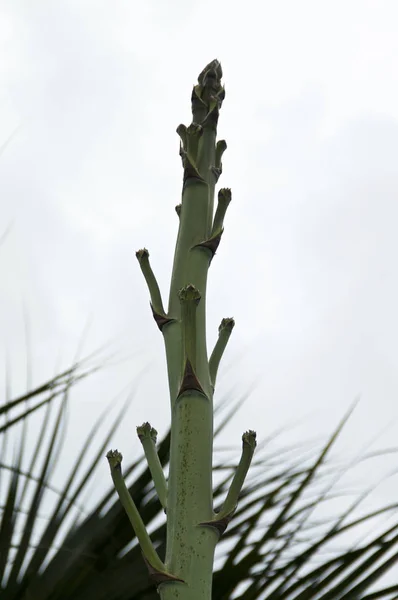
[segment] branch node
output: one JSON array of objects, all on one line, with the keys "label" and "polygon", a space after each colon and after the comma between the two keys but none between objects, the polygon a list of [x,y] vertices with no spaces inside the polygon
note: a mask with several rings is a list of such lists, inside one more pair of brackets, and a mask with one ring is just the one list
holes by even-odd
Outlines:
[{"label": "branch node", "polygon": [[200,526],[209,527],[217,530],[220,539],[223,534],[227,528],[234,514],[236,507],[229,514],[211,521],[199,523]]},{"label": "branch node", "polygon": [[163,327],[168,324],[176,321],[175,320],[175,319],[167,317],[167,315],[158,313],[154,310],[154,308],[152,304],[150,304],[150,305],[154,319],[160,331],[163,331]]},{"label": "branch node", "polygon": [[220,243],[223,232],[223,229],[213,235],[208,239],[193,247],[200,247],[209,250],[210,254],[210,263],[213,258],[217,250]]},{"label": "branch node", "polygon": [[233,318],[223,318],[218,329],[219,335],[209,360],[209,367],[210,377],[211,383],[214,390],[218,370],[220,363],[228,342],[233,329],[235,325],[235,322]]},{"label": "branch node", "polygon": [[160,570],[156,568],[146,559],[145,555],[142,556],[147,567],[150,579],[155,583],[156,587],[161,584],[177,582],[185,583],[183,580],[165,571]]},{"label": "branch node", "polygon": [[191,363],[187,358],[185,365],[184,372],[180,388],[177,397],[177,399],[181,397],[185,392],[190,391],[196,391],[206,396],[206,395],[198,379]]}]

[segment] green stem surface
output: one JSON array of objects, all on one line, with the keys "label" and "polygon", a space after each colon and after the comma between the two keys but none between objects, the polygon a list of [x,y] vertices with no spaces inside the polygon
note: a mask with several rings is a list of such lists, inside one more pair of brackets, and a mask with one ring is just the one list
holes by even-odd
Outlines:
[{"label": "green stem surface", "polygon": [[206,333],[206,295],[208,270],[221,239],[225,214],[231,198],[231,191],[227,188],[219,190],[217,211],[214,217],[215,186],[222,172],[222,156],[226,148],[224,139],[216,143],[218,116],[226,92],[221,84],[222,72],[220,63],[216,60],[208,64],[200,74],[191,96],[192,122],[189,126],[179,125],[177,131],[180,137],[180,154],[184,170],[181,204],[176,207],[179,223],[170,287],[168,310],[165,314],[158,284],[150,266],[148,250],[137,251],[137,256],[149,289],[154,317],[164,336],[171,407],[171,433],[169,475],[167,485],[156,450],[156,431],[147,423],[137,428],[160,501],[167,512],[167,538],[165,564],[158,557],[122,478],[118,453],[109,453],[108,457],[115,486],[140,542],[151,575],[155,580],[161,600],[211,600],[214,556],[216,545],[232,515],[252,457],[255,445],[255,432],[244,433],[242,457],[221,512],[214,514],[212,483],[213,427],[213,394],[218,368],[234,324],[233,319],[224,319],[219,329],[219,337],[209,361],[207,354]]}]

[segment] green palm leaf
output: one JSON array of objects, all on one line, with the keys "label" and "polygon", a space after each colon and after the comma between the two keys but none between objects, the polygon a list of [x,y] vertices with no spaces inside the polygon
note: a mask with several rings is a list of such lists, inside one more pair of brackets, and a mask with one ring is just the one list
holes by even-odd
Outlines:
[{"label": "green palm leaf", "polygon": [[[388,586],[366,594],[396,562],[398,557],[398,523],[386,527],[366,542],[355,544],[329,558],[322,552],[342,535],[384,515],[395,514],[398,504],[389,505],[355,518],[354,511],[371,490],[365,492],[335,520],[311,521],[312,511],[321,503],[337,496],[330,491],[313,491],[320,483],[330,481],[333,469],[325,469],[326,457],[351,413],[352,408],[317,455],[305,446],[286,447],[276,452],[267,448],[282,432],[276,432],[263,443],[260,456],[253,464],[252,475],[242,493],[240,503],[220,545],[221,566],[215,571],[213,597],[218,600],[237,598],[242,600],[261,599],[323,600],[361,598],[397,598],[398,586]],[[29,414],[44,407],[42,426],[29,467],[25,472],[21,466],[24,452],[23,435],[12,465],[0,464],[0,471],[9,475],[0,524],[0,569],[3,600],[84,600],[119,600],[154,599],[158,597],[149,578],[139,547],[136,543],[124,511],[113,490],[105,495],[94,510],[83,518],[80,513],[71,524],[63,540],[56,546],[56,538],[90,482],[126,407],[122,407],[105,438],[82,474],[79,459],[74,464],[62,490],[57,490],[58,499],[37,542],[32,543],[32,534],[38,527],[43,498],[51,489],[49,479],[56,465],[55,447],[62,425],[65,403],[70,388],[98,368],[83,371],[80,363],[31,392],[6,403],[2,408],[3,415],[18,407],[24,407],[18,419],[9,419],[1,430],[2,435],[12,432],[21,420],[26,431]],[[163,514],[153,487],[150,473],[139,458],[125,470],[131,495],[147,526]],[[214,467],[219,480],[215,488],[215,503],[222,505],[234,470],[221,462]],[[61,400],[37,477],[33,475],[33,465],[38,460],[54,401]],[[160,555],[164,556],[166,528],[162,521],[150,535]],[[94,425],[79,453],[88,454],[94,436],[106,416],[105,411]],[[168,463],[170,438],[168,434],[159,444],[159,458],[164,467]],[[221,403],[217,412],[219,424],[216,430],[218,436],[236,409],[223,416],[226,404]],[[21,501],[29,490],[31,498],[26,512],[21,510]],[[22,531],[18,536],[16,527],[21,516],[25,518]],[[26,409],[26,399],[37,404]],[[366,458],[381,454],[372,452]]]}]

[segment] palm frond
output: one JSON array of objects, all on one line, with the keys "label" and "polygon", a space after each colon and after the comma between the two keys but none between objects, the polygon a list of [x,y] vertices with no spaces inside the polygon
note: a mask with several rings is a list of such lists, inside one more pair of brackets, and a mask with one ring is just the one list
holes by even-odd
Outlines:
[{"label": "palm frond", "polygon": [[[336,518],[313,519],[314,509],[347,492],[332,492],[331,476],[336,473],[325,460],[351,413],[352,408],[317,454],[308,443],[271,449],[283,431],[277,430],[263,443],[233,518],[219,545],[213,595],[218,600],[282,599],[297,600],[347,598],[391,598],[398,590],[392,585],[367,593],[395,563],[398,555],[398,522],[371,536],[370,540],[359,542],[357,533],[355,543],[336,550],[331,546],[349,533],[363,531],[362,526],[388,515],[395,515],[398,504],[390,504],[360,516],[353,514],[372,489],[367,490]],[[0,464],[0,470],[10,474],[0,527],[0,567],[3,600],[65,600],[71,598],[75,600],[155,600],[158,596],[150,581],[141,553],[123,509],[112,488],[88,515],[78,512],[60,543],[56,541],[72,510],[82,503],[82,495],[104,454],[110,437],[119,424],[125,405],[114,420],[107,435],[80,476],[81,464],[76,460],[62,490],[57,490],[58,499],[37,542],[33,542],[32,533],[38,526],[39,512],[44,495],[50,488],[49,477],[54,466],[54,450],[62,422],[63,406],[61,402],[39,475],[33,476],[33,460],[26,472],[21,467],[23,448],[21,444],[12,465]],[[161,506],[154,491],[150,473],[141,456],[125,470],[130,492],[146,525],[156,525],[150,536],[160,555],[164,556],[166,531]],[[27,396],[43,406],[43,394],[47,393],[47,409],[43,419],[43,429],[48,427],[48,415],[55,394],[66,397],[70,387],[94,370],[78,374],[74,367],[35,390],[8,403],[14,408],[22,405]],[[215,505],[222,505],[233,473],[233,464],[226,466],[221,459],[216,466]],[[20,515],[21,499],[31,483],[35,488],[25,517],[25,524],[18,542],[15,525]],[[217,410],[217,436],[222,431],[241,401],[229,413],[226,403]],[[94,436],[108,413],[104,412],[93,427],[79,453],[87,456]],[[159,444],[159,458],[164,468],[168,465],[170,437],[169,433]],[[37,458],[44,436],[40,434],[33,456]],[[380,455],[379,451],[365,454],[362,460],[369,460]],[[24,411],[20,417],[23,421],[31,412]],[[12,418],[4,432],[16,423]]]}]

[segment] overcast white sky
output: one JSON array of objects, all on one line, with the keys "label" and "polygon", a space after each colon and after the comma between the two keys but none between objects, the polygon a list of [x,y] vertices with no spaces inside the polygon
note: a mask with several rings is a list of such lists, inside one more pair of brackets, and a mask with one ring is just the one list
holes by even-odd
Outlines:
[{"label": "overcast white sky", "polygon": [[[180,201],[182,174],[176,126],[190,123],[190,93],[200,71],[214,57],[222,62],[226,95],[219,120],[219,136],[228,142],[219,185],[232,188],[233,199],[226,217],[225,232],[209,276],[208,335],[210,352],[222,317],[235,316],[236,324],[224,362],[234,367],[219,385],[219,395],[229,392],[233,401],[256,381],[257,387],[220,442],[239,445],[243,429],[257,428],[259,441],[275,428],[299,419],[305,420],[280,443],[330,433],[356,396],[362,397],[338,449],[354,451],[383,430],[377,445],[394,445],[397,436],[398,354],[397,211],[398,173],[398,3],[394,0],[302,0],[227,2],[87,0],[52,1],[2,0],[0,4],[0,145],[19,128],[0,156],[1,233],[11,224],[11,230],[0,251],[0,329],[2,357],[9,351],[15,394],[26,389],[23,303],[30,318],[33,384],[51,376],[61,351],[63,367],[69,365],[89,316],[91,325],[85,346],[86,354],[114,337],[113,347],[129,360],[73,393],[66,446],[70,457],[97,414],[128,386],[138,392],[122,430],[111,443],[132,458],[139,448],[134,426],[148,419],[163,435],[170,422],[163,342],[150,313],[146,286],[133,253],[145,245],[166,299],[178,221],[173,207]],[[384,501],[396,487],[396,477],[379,497]],[[109,487],[106,463],[98,486]]]}]

